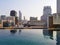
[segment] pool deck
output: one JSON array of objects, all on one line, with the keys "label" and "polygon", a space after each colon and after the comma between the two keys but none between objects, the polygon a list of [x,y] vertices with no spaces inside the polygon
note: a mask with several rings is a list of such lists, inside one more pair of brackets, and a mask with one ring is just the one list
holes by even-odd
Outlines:
[{"label": "pool deck", "polygon": [[0,27],[0,29],[43,29],[54,30],[55,31],[56,30],[60,30],[60,28],[48,28],[41,26],[32,26],[30,27]]},{"label": "pool deck", "polygon": [[1,27],[0,29],[48,29],[46,27],[40,26],[33,26],[29,27]]}]

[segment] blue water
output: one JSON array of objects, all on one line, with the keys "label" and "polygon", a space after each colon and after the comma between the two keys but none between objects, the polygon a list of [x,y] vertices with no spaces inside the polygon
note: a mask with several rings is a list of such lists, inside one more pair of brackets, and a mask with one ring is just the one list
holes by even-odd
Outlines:
[{"label": "blue water", "polygon": [[[1,30],[0,28],[0,45],[60,45],[60,42],[59,37],[60,39],[59,33],[60,31],[52,31],[40,29],[18,29],[14,31],[15,30]],[[58,33],[57,34],[57,32],[58,32]]]}]

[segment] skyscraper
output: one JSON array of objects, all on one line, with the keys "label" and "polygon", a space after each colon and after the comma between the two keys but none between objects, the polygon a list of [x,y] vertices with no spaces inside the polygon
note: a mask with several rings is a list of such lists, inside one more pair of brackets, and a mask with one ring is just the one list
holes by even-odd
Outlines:
[{"label": "skyscraper", "polygon": [[48,16],[48,14],[51,14],[51,7],[49,6],[44,6],[43,13],[43,15]]},{"label": "skyscraper", "polygon": [[49,6],[44,6],[43,13],[42,17],[41,15],[41,20],[44,21],[45,21],[45,25],[47,25],[47,19],[50,14],[51,16],[51,7]]},{"label": "skyscraper", "polygon": [[17,14],[17,12],[15,10],[11,10],[10,12],[10,16],[16,16]]},{"label": "skyscraper", "polygon": [[57,0],[57,13],[60,13],[60,0]]},{"label": "skyscraper", "polygon": [[22,19],[22,14],[20,10],[19,12],[19,21],[23,20]]},{"label": "skyscraper", "polygon": [[14,17],[14,24],[17,25],[18,21],[17,16],[17,12],[14,10],[12,10],[10,11],[10,15],[13,19]]}]

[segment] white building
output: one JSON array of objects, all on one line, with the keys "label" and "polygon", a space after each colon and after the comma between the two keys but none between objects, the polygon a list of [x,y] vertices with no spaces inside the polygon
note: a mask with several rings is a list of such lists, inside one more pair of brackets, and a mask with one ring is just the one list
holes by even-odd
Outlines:
[{"label": "white building", "polygon": [[23,20],[22,19],[22,14],[20,10],[19,12],[19,21]]}]

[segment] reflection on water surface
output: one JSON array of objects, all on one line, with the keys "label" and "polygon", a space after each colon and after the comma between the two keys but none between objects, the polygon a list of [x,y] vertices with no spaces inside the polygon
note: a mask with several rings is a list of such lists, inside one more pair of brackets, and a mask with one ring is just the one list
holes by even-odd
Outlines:
[{"label": "reflection on water surface", "polygon": [[20,29],[6,30],[1,30],[0,28],[0,45],[60,45],[60,31],[53,31],[45,29]]}]

